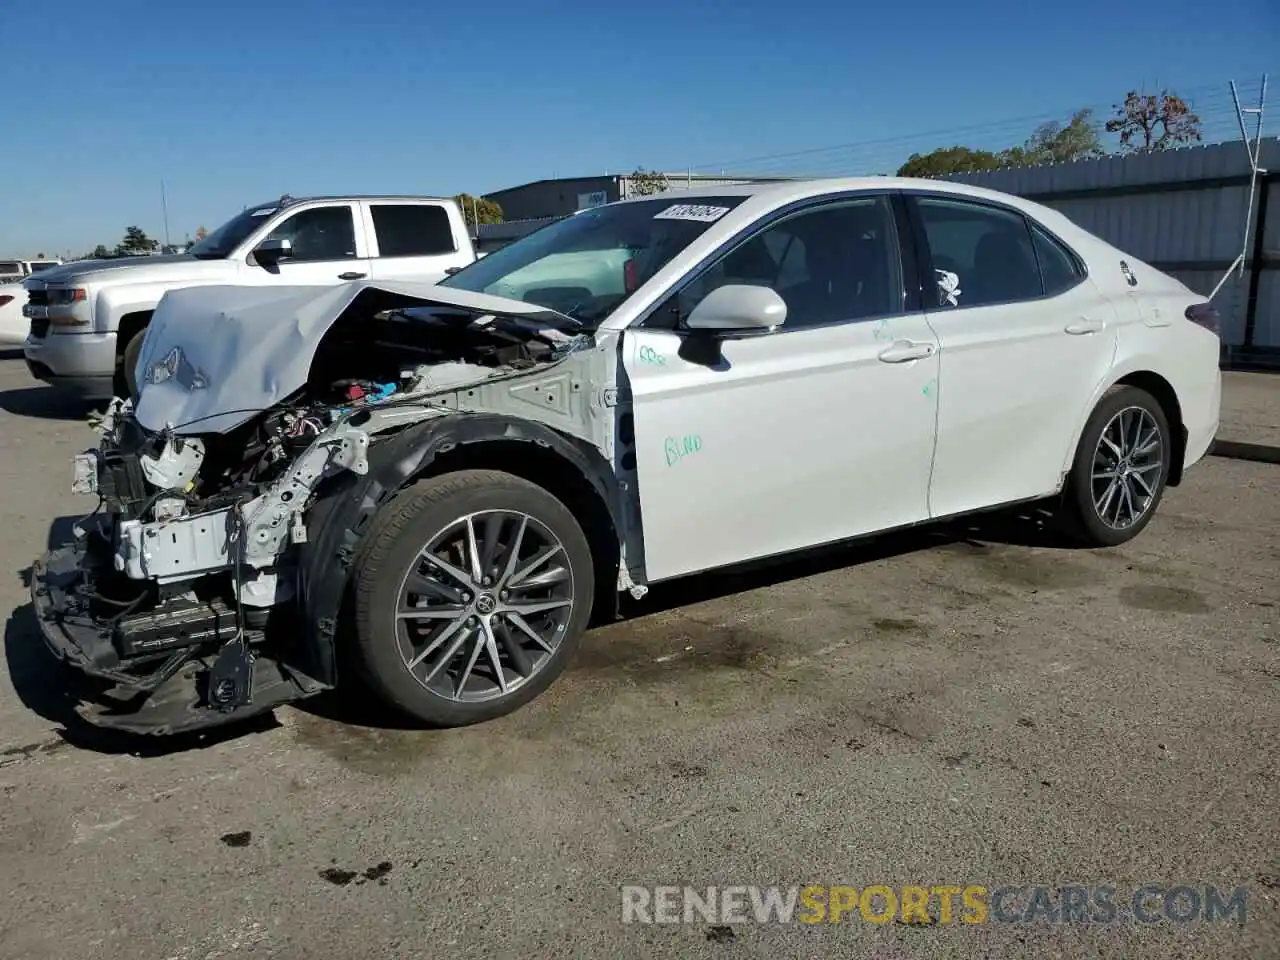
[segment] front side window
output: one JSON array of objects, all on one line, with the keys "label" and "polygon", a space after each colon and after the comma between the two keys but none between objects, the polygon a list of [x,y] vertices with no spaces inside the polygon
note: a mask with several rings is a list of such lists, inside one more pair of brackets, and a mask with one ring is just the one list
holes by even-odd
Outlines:
[{"label": "front side window", "polygon": [[920,197],[916,199],[931,254],[938,294],[937,307],[977,306],[1040,298],[1044,291],[1030,232],[1024,218],[1019,214],[994,207],[958,200]]},{"label": "front side window", "polygon": [[456,243],[447,211],[441,206],[429,204],[389,204],[375,203],[370,206],[380,257],[401,257],[442,255],[456,252]]},{"label": "front side window", "polygon": [[903,310],[903,289],[893,213],[887,197],[871,197],[826,205],[789,216],[736,246],[676,294],[676,316],[685,319],[708,293],[725,284],[763,285],[777,292],[788,307],[783,329],[788,330],[890,315]]},{"label": "front side window", "polygon": [[680,200],[671,197],[622,202],[587,209],[539,229],[494,252],[441,282],[442,286],[505,297],[554,309],[590,327],[598,325],[639,287],[747,197],[743,196],[695,196]]},{"label": "front side window", "polygon": [[351,259],[356,258],[356,247],[353,216],[350,207],[345,205],[307,209],[295,214],[273,229],[266,239],[290,240],[292,253],[286,263],[328,261]]}]

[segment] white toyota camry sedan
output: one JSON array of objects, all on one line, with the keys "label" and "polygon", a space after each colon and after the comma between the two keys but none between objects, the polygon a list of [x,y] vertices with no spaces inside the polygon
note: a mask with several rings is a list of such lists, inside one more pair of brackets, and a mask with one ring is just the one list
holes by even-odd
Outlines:
[{"label": "white toyota camry sedan", "polygon": [[[1042,206],[999,193],[939,182],[877,178],[720,187],[637,198],[583,211],[534,232],[435,285],[370,280],[335,289],[192,288],[165,295],[143,341],[136,397],[114,401],[101,423],[102,447],[76,457],[76,487],[104,498],[93,535],[57,548],[33,564],[32,599],[51,650],[118,691],[97,722],[137,731],[167,732],[219,723],[343,684],[334,664],[346,648],[385,701],[428,723],[461,726],[515,710],[554,681],[599,608],[676,577],[1012,504],[1049,503],[1086,544],[1119,545],[1148,524],[1165,488],[1208,451],[1219,422],[1218,316],[1205,298]],[[196,589],[222,605],[191,609]],[[304,629],[279,631],[300,614]]]}]

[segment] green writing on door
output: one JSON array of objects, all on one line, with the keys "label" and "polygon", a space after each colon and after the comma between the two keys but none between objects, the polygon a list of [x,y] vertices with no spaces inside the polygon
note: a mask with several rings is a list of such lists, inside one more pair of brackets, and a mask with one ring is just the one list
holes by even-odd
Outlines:
[{"label": "green writing on door", "polygon": [[664,444],[666,462],[669,467],[683,459],[699,452],[702,446],[700,435],[692,434],[679,437],[666,437]]}]

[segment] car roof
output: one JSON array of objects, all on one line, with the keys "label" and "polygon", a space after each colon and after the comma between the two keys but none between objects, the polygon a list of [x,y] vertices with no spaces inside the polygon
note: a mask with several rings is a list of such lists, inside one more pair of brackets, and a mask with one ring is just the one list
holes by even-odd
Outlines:
[{"label": "car roof", "polygon": [[307,202],[379,201],[431,201],[436,202],[447,201],[452,202],[454,198],[434,195],[381,195],[345,194],[343,195],[318,195],[294,197],[288,196],[256,205],[260,207],[275,204],[290,205]]},{"label": "car roof", "polygon": [[1027,208],[1040,208],[1040,205],[1013,195],[960,183],[933,179],[877,176],[842,178],[822,178],[795,180],[686,187],[673,186],[670,190],[660,193],[628,198],[627,202],[657,199],[669,195],[692,198],[709,196],[758,198],[778,205],[826,194],[865,190],[922,190],[965,197],[994,200]]}]

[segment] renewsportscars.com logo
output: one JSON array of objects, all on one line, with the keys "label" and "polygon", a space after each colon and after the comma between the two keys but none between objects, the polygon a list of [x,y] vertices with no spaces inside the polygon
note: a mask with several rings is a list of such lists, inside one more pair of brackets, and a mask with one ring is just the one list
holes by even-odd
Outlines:
[{"label": "renewsportscars.com logo", "polygon": [[861,888],[841,885],[749,886],[622,886],[622,923],[773,923],[832,924],[845,922],[925,924],[1044,923],[1187,923],[1232,921],[1242,925],[1246,922],[1248,891],[1241,886],[1230,891],[1214,886],[1145,884],[1128,890],[1109,885],[965,885],[872,885]]}]

